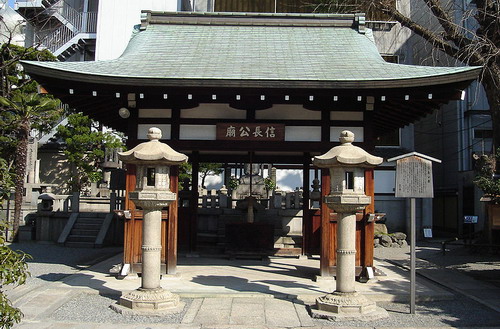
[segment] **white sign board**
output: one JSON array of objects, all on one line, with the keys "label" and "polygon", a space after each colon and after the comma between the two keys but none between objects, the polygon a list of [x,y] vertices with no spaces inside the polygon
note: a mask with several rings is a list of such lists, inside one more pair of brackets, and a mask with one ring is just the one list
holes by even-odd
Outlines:
[{"label": "white sign board", "polygon": [[396,173],[396,179],[395,196],[398,197],[421,198],[433,198],[432,162],[417,156],[411,156],[397,160]]}]

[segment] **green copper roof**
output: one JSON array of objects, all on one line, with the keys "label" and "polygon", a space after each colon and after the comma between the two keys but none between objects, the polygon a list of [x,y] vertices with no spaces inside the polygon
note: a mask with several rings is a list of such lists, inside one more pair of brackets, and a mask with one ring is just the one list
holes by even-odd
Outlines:
[{"label": "green copper roof", "polygon": [[345,88],[404,87],[455,82],[475,79],[480,68],[462,67],[432,67],[404,65],[388,63],[383,60],[371,38],[369,29],[365,33],[362,24],[357,23],[357,15],[248,15],[214,14],[148,13],[148,22],[144,29],[134,35],[122,56],[118,59],[93,62],[23,62],[28,72],[35,75],[50,76],[71,80],[131,85],[138,84],[144,85],[222,86],[263,87],[306,87],[317,88],[328,87]]}]

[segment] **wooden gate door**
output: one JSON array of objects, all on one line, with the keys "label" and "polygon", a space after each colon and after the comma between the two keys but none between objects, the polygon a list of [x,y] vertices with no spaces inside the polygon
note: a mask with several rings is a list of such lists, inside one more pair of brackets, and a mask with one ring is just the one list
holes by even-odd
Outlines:
[{"label": "wooden gate door", "polygon": [[306,209],[305,212],[304,221],[305,221],[303,237],[305,246],[304,253],[308,255],[316,255],[320,254],[321,246],[321,209]]}]

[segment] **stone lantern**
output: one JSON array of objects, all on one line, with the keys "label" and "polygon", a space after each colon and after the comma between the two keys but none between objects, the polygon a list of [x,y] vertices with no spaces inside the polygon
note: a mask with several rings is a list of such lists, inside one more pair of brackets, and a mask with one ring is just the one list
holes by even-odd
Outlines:
[{"label": "stone lantern", "polygon": [[341,132],[340,139],[341,145],[334,147],[324,155],[313,157],[313,165],[322,168],[329,168],[331,179],[330,194],[323,198],[328,207],[337,213],[337,263],[336,288],[334,292],[318,298],[316,302],[317,309],[313,310],[314,317],[338,320],[371,320],[388,316],[386,311],[378,307],[372,302],[355,291],[356,217],[356,212],[361,211],[371,203],[371,198],[365,194],[365,187],[364,176],[365,168],[373,167],[382,163],[382,158],[371,155],[359,147],[352,145],[354,134],[346,130]]},{"label": "stone lantern", "polygon": [[50,186],[49,188],[48,186],[46,192],[41,194],[37,199],[41,200],[40,211],[48,212],[52,212],[53,211],[54,201],[56,198],[55,194],[52,194]]},{"label": "stone lantern", "polygon": [[120,298],[120,305],[137,311],[158,311],[175,309],[179,307],[179,297],[160,287],[161,249],[161,210],[176,200],[177,194],[170,191],[170,166],[177,165],[187,161],[187,156],[175,151],[168,145],[160,142],[161,130],[154,127],[149,129],[148,136],[149,142],[142,143],[128,151],[119,153],[119,159],[125,163],[135,164],[137,168],[136,186],[134,191],[129,192],[129,197],[135,205],[143,209],[142,264],[142,287],[125,295]]}]

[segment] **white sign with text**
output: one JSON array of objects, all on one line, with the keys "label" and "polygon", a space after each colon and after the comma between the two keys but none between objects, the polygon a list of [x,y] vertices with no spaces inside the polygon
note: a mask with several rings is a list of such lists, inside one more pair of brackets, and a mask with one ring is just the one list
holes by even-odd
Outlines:
[{"label": "white sign with text", "polygon": [[433,198],[432,162],[417,156],[411,156],[397,160],[396,173],[396,179],[395,196],[398,197],[421,198]]}]

